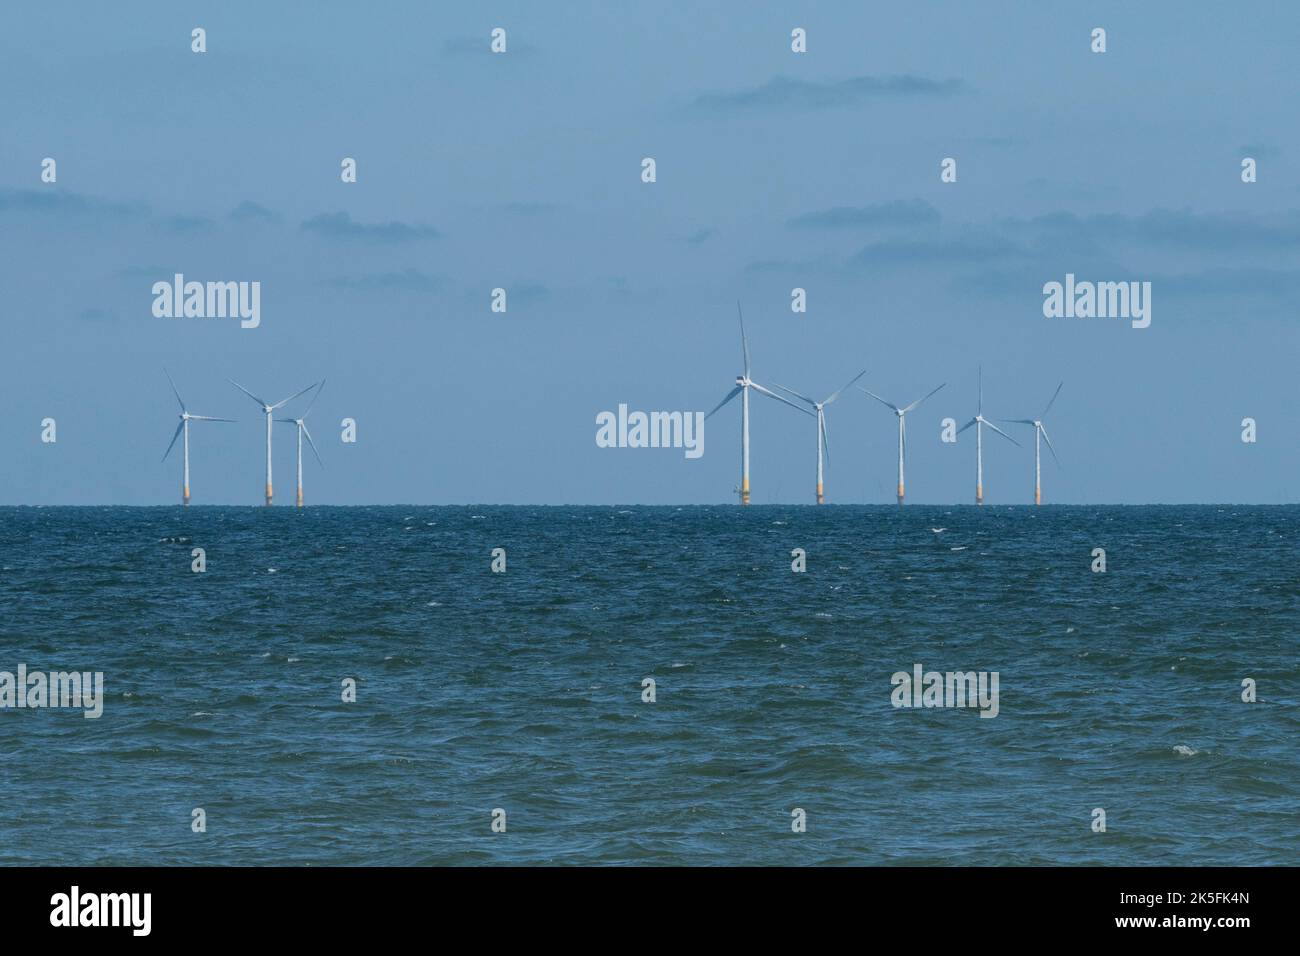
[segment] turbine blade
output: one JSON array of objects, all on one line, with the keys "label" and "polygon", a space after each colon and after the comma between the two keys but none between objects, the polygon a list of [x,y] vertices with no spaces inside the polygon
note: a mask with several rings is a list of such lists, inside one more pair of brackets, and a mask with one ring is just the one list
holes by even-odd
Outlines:
[{"label": "turbine blade", "polygon": [[277,422],[295,424],[295,426],[298,420],[290,418],[278,418],[273,420]]},{"label": "turbine blade", "polygon": [[804,414],[807,414],[811,417],[816,417],[813,412],[807,410],[793,403],[756,382],[751,381],[750,385],[759,392],[783,403],[791,407]]},{"label": "turbine blade", "polygon": [[183,412],[187,411],[186,407],[177,390],[173,380],[165,368],[164,369],[164,373],[168,380],[172,390]]},{"label": "turbine blade", "polygon": [[900,430],[902,449],[902,454],[905,462],[907,445],[905,423],[905,416],[900,416]]},{"label": "turbine blade", "polygon": [[305,419],[305,418],[319,397],[325,383],[324,378],[319,384],[316,391],[303,414],[301,417]]},{"label": "turbine blade", "polygon": [[323,461],[320,456],[304,421],[301,426],[304,434],[314,454],[322,468],[324,468]]},{"label": "turbine blade", "polygon": [[264,407],[268,404],[238,383],[231,379],[226,379],[232,384],[254,400],[259,406]]},{"label": "turbine blade", "polygon": [[1006,438],[1018,447],[1020,443],[986,419],[983,423],[992,429],[992,430]]},{"label": "turbine blade", "polygon": [[725,396],[723,400],[708,413],[706,414],[705,419],[706,420],[738,395],[742,391],[742,387],[737,385]]},{"label": "turbine blade", "polygon": [[235,422],[235,420],[214,417],[191,415],[190,420],[198,420],[222,422]]},{"label": "turbine blade", "polygon": [[823,445],[826,455],[828,463],[831,457],[829,449],[829,442],[826,424],[826,418],[824,414],[819,416],[820,428],[822,433]]},{"label": "turbine blade", "polygon": [[787,392],[806,402],[811,406],[815,407],[816,402],[792,389],[778,383],[774,383],[775,387]]},{"label": "turbine blade", "polygon": [[858,385],[858,389],[885,405],[896,413],[900,411],[898,407],[889,402],[872,392]]},{"label": "turbine blade", "polygon": [[946,382],[923,397],[902,409],[904,415],[917,407],[934,394],[946,386]]},{"label": "turbine blade", "polygon": [[1060,468],[1061,464],[1049,437],[1048,436],[1044,426],[1038,425],[1053,457]]},{"label": "turbine blade", "polygon": [[823,406],[833,403],[840,395],[843,391],[857,382],[866,373],[865,369],[829,397],[822,402]]},{"label": "turbine blade", "polygon": [[978,371],[979,391],[979,397],[978,414],[982,416],[982,366],[980,366]]},{"label": "turbine blade", "polygon": [[751,370],[750,356],[743,321],[743,313],[741,310],[740,302],[738,300],[737,305],[742,341],[742,347],[744,358],[744,362],[745,378],[749,377]]},{"label": "turbine blade", "polygon": [[1043,412],[1039,419],[1045,418],[1047,413],[1053,405],[1063,386],[1063,382],[1061,382]]},{"label": "turbine blade", "polygon": [[1024,419],[1001,419],[999,420],[1005,423],[1015,423],[1024,424],[1032,426],[1036,424],[1034,420]]},{"label": "turbine blade", "polygon": [[317,383],[313,383],[313,384],[289,397],[271,406],[272,409],[280,407],[295,399],[315,387]]},{"label": "turbine blade", "polygon": [[957,434],[959,434],[977,423],[977,419],[973,418],[965,424],[960,428],[958,430]]},{"label": "turbine blade", "polygon": [[178,425],[175,431],[164,455],[161,460],[165,462],[175,444],[178,437],[179,437],[184,426],[184,419]]}]

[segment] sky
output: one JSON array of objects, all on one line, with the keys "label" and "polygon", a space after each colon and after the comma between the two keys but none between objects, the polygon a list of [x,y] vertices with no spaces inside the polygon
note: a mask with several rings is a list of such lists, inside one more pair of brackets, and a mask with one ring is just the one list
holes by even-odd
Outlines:
[{"label": "sky", "polygon": [[[261,412],[228,378],[273,401],[326,380],[307,421],[325,463],[305,462],[308,504],[698,504],[734,502],[739,476],[739,402],[707,420],[704,456],[689,460],[680,449],[598,448],[596,415],[607,410],[709,411],[743,370],[735,305],[743,305],[756,380],[822,398],[865,369],[861,384],[899,405],[946,386],[908,419],[908,501],[970,503],[976,482],[973,431],[944,444],[940,423],[973,416],[982,367],[986,418],[1035,418],[1063,381],[1047,423],[1061,466],[1044,453],[1044,500],[1062,504],[1300,501],[1296,373],[1300,279],[1299,6],[1245,2],[1223,11],[1186,3],[814,3],[186,3],[8,5],[0,16],[0,386],[0,504],[157,504],[180,500],[180,456],[160,460],[178,420],[164,367],[193,413],[239,419],[192,427],[191,488],[194,504],[261,504],[265,436]],[[897,431],[890,411],[852,389],[828,409],[827,499],[834,503],[893,503]],[[812,503],[816,465],[813,420],[756,395],[751,420],[753,503]],[[1151,322],[1045,317],[1043,286],[1070,273],[1082,280],[1151,282]],[[152,284],[180,272],[190,281],[259,281],[262,322],[154,316]],[[992,505],[1033,502],[1033,430],[1004,424],[1022,447],[985,433],[985,496]],[[293,502],[294,427],[275,425],[276,502]],[[941,182],[943,159],[957,159],[957,182]],[[357,182],[341,181],[343,158],[357,160]],[[807,53],[791,51],[792,29],[806,30]],[[1106,53],[1091,52],[1093,28],[1106,29]],[[44,158],[57,160],[57,182],[41,182]],[[492,312],[492,289],[506,289],[507,312]],[[191,52],[193,28],[206,30],[206,53]],[[792,289],[806,289],[807,311],[791,311]],[[506,53],[490,52],[495,27],[506,30]],[[1245,156],[1257,160],[1257,182],[1240,178]],[[56,420],[57,442],[41,442],[43,419]],[[341,441],[343,418],[356,420],[356,443]],[[1256,420],[1257,442],[1241,441],[1245,417]],[[655,159],[656,182],[642,182],[643,158]]]}]

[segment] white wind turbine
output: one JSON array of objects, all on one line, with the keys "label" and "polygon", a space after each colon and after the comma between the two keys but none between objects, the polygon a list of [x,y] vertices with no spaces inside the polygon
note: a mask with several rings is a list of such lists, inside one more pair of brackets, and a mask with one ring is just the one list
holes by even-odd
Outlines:
[{"label": "white wind turbine", "polygon": [[923,397],[904,407],[896,406],[870,391],[859,386],[860,390],[893,410],[898,419],[898,462],[897,503],[901,506],[904,502],[904,464],[906,443],[905,436],[905,415],[916,408],[935,393],[945,387],[945,382]]},{"label": "white wind turbine", "polygon": [[834,402],[845,389],[852,385],[866,373],[864,369],[848,383],[828,397],[820,402],[815,401],[785,386],[775,383],[777,387],[802,400],[815,410],[817,422],[817,464],[816,501],[818,505],[824,504],[823,481],[823,447],[827,459],[829,459],[829,444],[825,421],[825,407]]},{"label": "white wind turbine", "polygon": [[176,442],[177,438],[183,434],[183,491],[182,504],[187,506],[190,502],[189,461],[189,422],[194,421],[208,421],[231,422],[235,420],[194,415],[189,413],[169,374],[164,368],[164,372],[181,409],[180,420],[166,451],[162,459],[165,462]]},{"label": "white wind turbine", "polygon": [[277,421],[297,425],[297,487],[296,504],[300,509],[304,504],[303,492],[302,445],[304,434],[322,468],[325,467],[304,420],[318,398],[325,382],[323,379],[307,408],[299,418],[276,419]]},{"label": "white wind turbine", "polygon": [[1062,381],[1038,419],[1004,420],[1004,422],[1024,424],[1033,426],[1035,430],[1035,505],[1041,505],[1041,444],[1040,439],[1046,441],[1054,459],[1060,465],[1059,460],[1047,434],[1042,420],[1053,405],[1063,385]]},{"label": "white wind turbine", "polygon": [[739,490],[741,505],[748,505],[750,501],[749,468],[749,390],[752,388],[763,394],[786,404],[804,414],[812,414],[751,379],[750,357],[743,322],[743,315],[738,302],[738,309],[744,361],[744,373],[736,378],[736,385],[713,410],[705,416],[706,420],[738,395],[742,398],[741,451],[741,484]]},{"label": "white wind turbine", "polygon": [[272,443],[271,432],[273,410],[284,405],[315,387],[315,383],[289,397],[274,404],[270,404],[254,395],[242,386],[232,380],[228,379],[229,381],[261,406],[266,418],[266,471],[265,504],[269,507],[272,503],[272,462],[271,451]]},{"label": "white wind turbine", "polygon": [[982,462],[982,427],[987,426],[1014,444],[1020,446],[1018,442],[991,422],[984,418],[982,414],[982,366],[979,370],[979,402],[977,415],[959,429],[958,434],[975,424],[977,435],[977,472],[976,505],[983,505]]}]

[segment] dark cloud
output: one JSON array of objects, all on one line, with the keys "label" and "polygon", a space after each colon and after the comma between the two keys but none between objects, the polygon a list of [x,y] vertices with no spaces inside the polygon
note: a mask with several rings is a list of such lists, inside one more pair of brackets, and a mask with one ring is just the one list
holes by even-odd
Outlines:
[{"label": "dark cloud", "polygon": [[169,266],[130,266],[119,271],[117,275],[122,278],[140,278],[145,277],[157,280],[168,280],[177,271],[184,271],[174,269]]},{"label": "dark cloud", "polygon": [[990,233],[948,239],[898,240],[875,242],[866,246],[850,259],[848,265],[856,268],[926,263],[949,264],[963,264],[975,262],[990,262],[1024,255],[1025,251],[1020,245],[1002,236]]},{"label": "dark cloud", "polygon": [[63,191],[53,184],[43,189],[0,189],[0,213],[34,213],[91,219],[118,220],[142,218],[149,214],[149,207],[142,203],[127,203],[104,200],[72,192]]},{"label": "dark cloud", "polygon": [[1251,145],[1244,145],[1238,148],[1242,158],[1249,157],[1257,159],[1255,160],[1277,158],[1282,154],[1282,150],[1272,145],[1263,143],[1258,143]]},{"label": "dark cloud", "polygon": [[269,209],[255,202],[245,201],[229,212],[229,217],[234,220],[243,222],[248,221],[279,221],[280,216]]},{"label": "dark cloud", "polygon": [[330,280],[326,283],[335,288],[364,291],[385,290],[404,290],[427,291],[435,290],[441,286],[441,281],[416,269],[407,269],[400,272],[392,272],[372,274],[353,277],[343,277]]},{"label": "dark cloud", "polygon": [[925,225],[937,223],[941,219],[939,211],[929,203],[920,199],[895,200],[858,207],[841,206],[807,213],[789,220],[788,225],[796,227],[833,228],[868,226]]},{"label": "dark cloud", "polygon": [[184,235],[192,235],[205,233],[211,230],[213,226],[212,220],[206,217],[198,216],[177,215],[168,217],[165,221],[165,228],[174,233]]},{"label": "dark cloud", "polygon": [[533,202],[515,201],[506,203],[503,208],[507,212],[512,214],[529,216],[547,214],[556,211],[559,207],[554,204],[543,202]]},{"label": "dark cloud", "polygon": [[487,56],[512,57],[530,57],[537,52],[537,47],[528,43],[515,41],[507,31],[507,40],[506,53],[494,54],[491,49],[491,39],[490,35],[456,37],[447,39],[442,46],[445,55],[458,57]]},{"label": "dark cloud", "polygon": [[717,230],[711,227],[703,227],[687,235],[683,239],[686,243],[694,245],[702,244],[710,238],[717,234]]},{"label": "dark cloud", "polygon": [[810,81],[779,76],[758,87],[731,92],[702,94],[693,101],[692,108],[700,112],[718,114],[787,109],[799,110],[837,108],[856,105],[876,99],[904,99],[922,97],[946,97],[969,91],[967,85],[959,79],[938,80],[916,75],[894,75],[890,76],[863,76],[837,81]]},{"label": "dark cloud", "polygon": [[366,224],[355,222],[347,212],[321,214],[302,222],[302,229],[327,238],[369,240],[384,242],[397,242],[436,238],[441,234],[432,226],[395,221],[377,224]]},{"label": "dark cloud", "polygon": [[1198,272],[1152,278],[1153,285],[1163,294],[1172,298],[1217,296],[1254,297],[1283,300],[1290,305],[1300,294],[1300,271],[1251,268],[1215,268]]},{"label": "dark cloud", "polygon": [[536,283],[523,283],[506,287],[507,297],[507,302],[520,302],[529,303],[539,301],[549,296],[550,292],[546,286]]},{"label": "dark cloud", "polygon": [[1011,224],[1013,228],[1025,228],[1047,238],[1063,236],[1100,243],[1131,242],[1145,245],[1227,252],[1246,247],[1261,249],[1300,245],[1300,216],[1293,212],[1266,217],[1235,213],[1202,213],[1157,209],[1139,216],[1119,214],[1102,214],[1082,216],[1067,212],[1054,212]]}]

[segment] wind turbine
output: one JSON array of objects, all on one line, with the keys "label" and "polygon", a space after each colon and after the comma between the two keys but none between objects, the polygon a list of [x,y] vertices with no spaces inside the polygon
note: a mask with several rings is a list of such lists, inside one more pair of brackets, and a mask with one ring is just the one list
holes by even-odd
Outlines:
[{"label": "wind turbine", "polygon": [[1039,418],[1039,419],[1004,420],[1004,422],[1024,424],[1033,426],[1035,430],[1035,505],[1041,505],[1041,445],[1040,438],[1046,441],[1054,459],[1060,465],[1059,459],[1056,454],[1042,420],[1053,405],[1063,385],[1062,381]]},{"label": "wind turbine", "polygon": [[180,420],[166,451],[162,459],[165,462],[175,444],[178,437],[184,434],[183,447],[183,491],[182,504],[187,506],[190,502],[189,475],[189,422],[198,420],[209,421],[231,422],[235,420],[194,415],[189,413],[169,374],[164,368],[164,372],[181,409]]},{"label": "wind turbine", "polygon": [[905,445],[905,415],[916,408],[935,393],[945,387],[945,382],[923,397],[904,407],[899,407],[889,402],[872,392],[859,386],[860,390],[893,410],[898,419],[899,434],[898,447],[898,464],[897,503],[901,506],[904,502],[904,471]]},{"label": "wind turbine", "polygon": [[293,418],[277,419],[277,421],[297,425],[297,489],[296,504],[300,509],[304,504],[303,494],[302,443],[304,433],[322,469],[324,466],[305,423],[305,418],[319,396],[324,384],[323,379],[307,408],[299,418]]},{"label": "wind turbine", "polygon": [[986,426],[1018,446],[1018,442],[982,416],[982,367],[979,368],[979,402],[977,415],[959,429],[958,434],[975,424],[977,435],[977,472],[976,505],[983,505],[982,462],[982,427]]},{"label": "wind turbine", "polygon": [[800,399],[815,409],[817,422],[817,467],[816,500],[817,505],[824,504],[823,483],[823,447],[829,460],[829,444],[825,421],[825,407],[834,402],[845,389],[852,385],[866,373],[864,369],[848,383],[821,402],[815,401],[785,386],[775,383],[777,387]]},{"label": "wind turbine", "polygon": [[804,414],[813,414],[771,391],[751,378],[750,358],[748,346],[743,324],[743,314],[737,302],[744,362],[744,373],[736,377],[736,385],[713,410],[705,416],[705,421],[739,394],[742,399],[741,446],[741,483],[739,491],[741,505],[748,505],[750,501],[749,468],[749,390],[752,388],[763,394],[786,404]]},{"label": "wind turbine", "polygon": [[273,410],[284,405],[315,387],[315,383],[289,397],[274,404],[270,404],[254,395],[242,386],[228,378],[229,382],[234,385],[260,405],[266,417],[266,473],[265,504],[269,507],[272,503],[272,463],[271,450],[272,440],[271,436],[272,414]]}]

